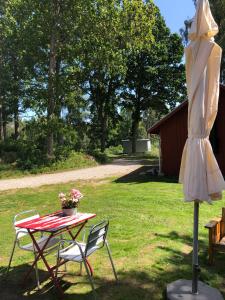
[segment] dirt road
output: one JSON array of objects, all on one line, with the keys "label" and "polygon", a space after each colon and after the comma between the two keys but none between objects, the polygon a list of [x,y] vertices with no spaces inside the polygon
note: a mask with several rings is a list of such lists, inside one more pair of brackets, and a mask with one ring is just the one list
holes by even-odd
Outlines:
[{"label": "dirt road", "polygon": [[43,185],[47,185],[63,183],[79,180],[86,180],[101,179],[113,176],[121,176],[129,173],[141,167],[145,163],[140,160],[131,160],[117,159],[112,164],[102,165],[94,167],[76,170],[62,172],[58,173],[50,174],[43,174],[39,175],[22,177],[23,178],[12,179],[0,180],[0,191],[15,189],[27,188],[38,187]]}]

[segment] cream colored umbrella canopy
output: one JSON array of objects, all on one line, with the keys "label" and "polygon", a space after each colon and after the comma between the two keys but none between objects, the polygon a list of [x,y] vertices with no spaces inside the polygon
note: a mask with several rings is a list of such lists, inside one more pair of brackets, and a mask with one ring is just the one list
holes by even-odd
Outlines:
[{"label": "cream colored umbrella canopy", "polygon": [[219,86],[220,66],[222,50],[214,41],[214,37],[218,32],[218,27],[212,16],[208,0],[199,0],[197,5],[196,14],[193,20],[189,34],[190,43],[185,50],[186,64],[186,78],[189,104],[188,113],[188,137],[183,151],[179,181],[183,183],[185,199],[187,201],[192,201],[196,200],[200,202],[205,201],[211,203],[211,201],[221,199],[223,189],[225,189],[225,182],[213,153],[209,138],[210,132],[214,123],[217,114],[219,93]]},{"label": "cream colored umbrella canopy", "polygon": [[186,79],[189,104],[188,109],[188,137],[183,152],[181,164],[179,181],[183,184],[185,200],[194,202],[193,248],[192,257],[192,281],[181,279],[171,283],[167,287],[167,299],[174,300],[179,298],[186,299],[203,299],[207,300],[218,299],[223,299],[219,291],[199,281],[198,276],[200,269],[198,259],[198,231],[199,209],[199,202],[205,201],[209,203],[222,198],[222,190],[225,189],[225,183],[222,175],[216,160],[209,140],[209,136],[217,114],[219,93],[219,84],[220,66],[222,50],[214,41],[214,37],[218,32],[218,27],[212,16],[208,0],[198,0],[196,12],[189,34],[190,43],[185,50],[186,62]]}]

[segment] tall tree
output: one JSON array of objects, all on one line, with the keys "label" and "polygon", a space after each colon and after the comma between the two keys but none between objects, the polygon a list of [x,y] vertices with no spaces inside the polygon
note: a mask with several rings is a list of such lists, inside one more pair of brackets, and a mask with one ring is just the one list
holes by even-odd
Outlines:
[{"label": "tall tree", "polygon": [[154,44],[142,50],[136,52],[132,52],[129,56],[127,67],[127,71],[123,93],[121,94],[123,101],[123,106],[127,108],[132,114],[132,126],[131,130],[132,144],[132,152],[136,153],[136,142],[139,124],[142,118],[142,114],[150,108],[165,114],[169,110],[173,109],[176,105],[178,103],[184,99],[185,92],[184,85],[185,81],[184,76],[184,67],[181,62],[183,54],[183,48],[181,40],[177,34],[171,34],[160,14],[159,10],[158,12],[153,32],[155,39]]},{"label": "tall tree", "polygon": [[[80,26],[80,17],[84,9],[84,1],[57,0],[49,1],[15,0],[9,0],[7,7],[7,15],[6,20],[8,23],[9,32],[6,40],[9,44],[8,50],[13,49],[13,55],[18,47],[17,55],[11,65],[12,73],[16,76],[13,81],[19,89],[23,88],[23,93],[16,97],[17,93],[15,87],[13,93],[13,97],[20,101],[19,108],[32,109],[40,117],[45,117],[45,125],[46,143],[46,154],[50,159],[54,157],[54,145],[57,140],[58,128],[64,124],[60,120],[62,108],[63,110],[67,101],[71,102],[71,89],[76,90],[76,79],[73,78],[77,67],[79,65],[77,49],[80,44],[80,39],[82,26]],[[17,74],[22,71],[25,74]],[[16,116],[14,120],[19,120]]]},{"label": "tall tree", "polygon": [[[219,27],[219,33],[215,36],[215,40],[220,46],[224,50],[225,48],[225,20],[224,16],[225,14],[225,1],[223,0],[210,0],[210,5],[212,12],[213,16]],[[225,83],[225,51],[223,51],[222,55],[221,68],[221,82],[224,83]]]},{"label": "tall tree", "polygon": [[54,135],[53,124],[55,115],[56,99],[56,76],[57,64],[57,60],[58,52],[57,54],[58,42],[58,26],[60,11],[60,0],[53,0],[50,6],[50,14],[51,18],[50,25],[50,35],[49,56],[49,60],[48,83],[48,94],[47,117],[47,122],[48,126],[47,137],[47,154],[49,158],[52,158],[54,154],[53,150],[54,142]]},{"label": "tall tree", "polygon": [[89,92],[91,104],[92,132],[95,137],[95,145],[99,145],[102,152],[105,148],[108,134],[110,129],[110,125],[115,126],[114,122],[117,115],[117,108],[118,94],[122,84],[126,69],[127,52],[140,48],[147,42],[150,44],[153,40],[152,29],[155,16],[154,6],[152,1],[133,0],[125,0],[121,1],[115,0],[99,0],[96,4],[92,2],[91,16],[88,19],[86,27],[88,39],[84,41],[84,57],[83,64],[87,73],[87,91]]}]

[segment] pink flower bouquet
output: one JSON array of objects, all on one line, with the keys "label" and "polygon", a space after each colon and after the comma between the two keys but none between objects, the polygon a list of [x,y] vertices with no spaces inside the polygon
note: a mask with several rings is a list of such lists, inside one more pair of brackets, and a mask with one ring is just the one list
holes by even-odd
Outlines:
[{"label": "pink flower bouquet", "polygon": [[74,208],[78,207],[79,202],[82,197],[83,197],[82,193],[78,190],[76,189],[72,189],[68,194],[60,193],[59,194],[59,198],[61,202],[62,209]]}]

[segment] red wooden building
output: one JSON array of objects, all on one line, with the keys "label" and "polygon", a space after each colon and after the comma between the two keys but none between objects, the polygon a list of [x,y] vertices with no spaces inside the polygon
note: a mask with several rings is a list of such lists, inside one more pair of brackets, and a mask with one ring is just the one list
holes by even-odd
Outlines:
[{"label": "red wooden building", "polygon": [[[181,159],[182,154],[184,145],[187,138],[187,123],[188,107],[188,103],[189,102],[185,101],[170,113],[158,122],[151,128],[148,131],[149,134],[158,134],[160,137],[160,172],[165,175],[172,176],[178,176],[180,167]],[[225,86],[220,85],[220,93],[218,111],[217,117],[213,128],[211,132],[210,139],[215,155],[221,170],[225,177]]]}]

